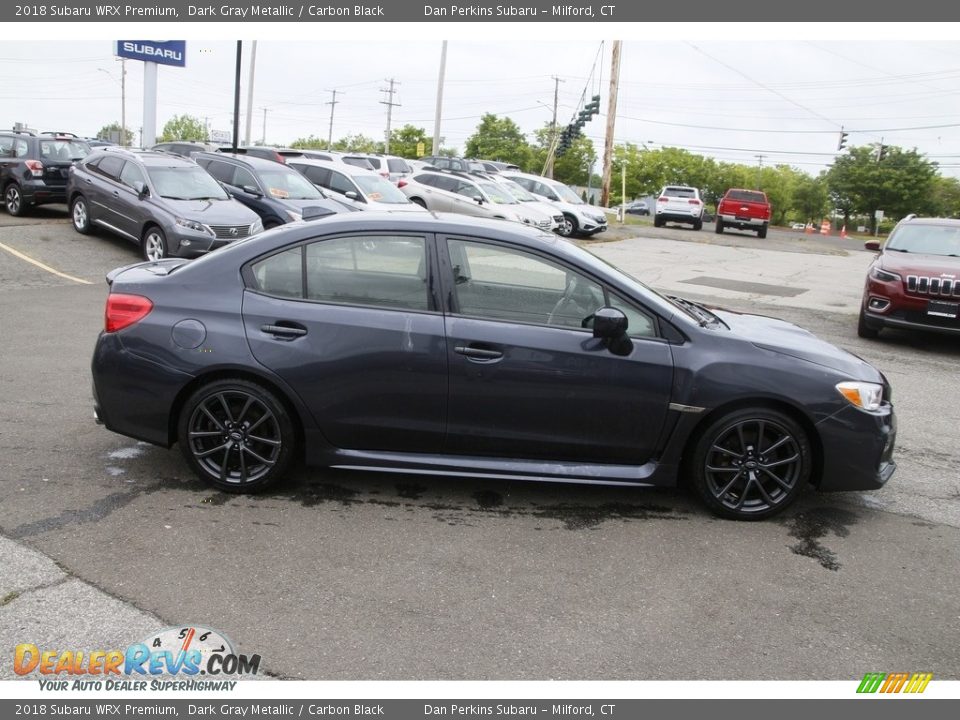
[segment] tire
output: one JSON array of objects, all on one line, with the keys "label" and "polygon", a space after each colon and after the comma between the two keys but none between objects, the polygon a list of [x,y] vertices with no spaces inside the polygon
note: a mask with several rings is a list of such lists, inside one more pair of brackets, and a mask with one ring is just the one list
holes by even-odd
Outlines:
[{"label": "tire", "polygon": [[89,209],[85,199],[82,195],[78,195],[74,199],[71,205],[70,213],[74,229],[79,233],[88,235],[91,231],[91,225],[89,215]]},{"label": "tire", "polygon": [[26,209],[21,190],[19,186],[16,182],[11,182],[4,191],[4,202],[8,213],[12,216],[18,217],[23,215]]},{"label": "tire", "polygon": [[810,479],[812,456],[810,442],[804,429],[786,413],[766,408],[747,408],[730,412],[711,423],[698,437],[689,467],[692,484],[709,510],[720,517],[738,520],[758,520],[778,514],[794,502]]},{"label": "tire", "polygon": [[700,231],[702,228],[703,223],[702,220],[698,220],[693,223],[693,230],[696,231]]},{"label": "tire", "polygon": [[654,216],[654,226],[657,227],[662,227],[664,223],[662,219],[658,216]]},{"label": "tire", "polygon": [[563,219],[555,232],[563,237],[572,237],[578,232],[579,226],[575,218],[568,214],[564,214]]},{"label": "tire", "polygon": [[426,203],[420,198],[418,197],[413,197],[409,199],[412,203],[416,204],[425,209],[427,209]]},{"label": "tire", "polygon": [[294,422],[284,405],[274,393],[259,384],[241,379],[213,381],[197,389],[184,404],[178,420],[178,441],[183,455],[191,469],[206,483],[228,492],[257,492],[272,485],[287,473],[295,457],[297,440]]},{"label": "tire", "polygon": [[724,226],[723,221],[719,218],[717,218],[715,228],[715,234],[723,234],[724,230]]},{"label": "tire", "polygon": [[148,261],[157,261],[169,257],[169,251],[164,233],[159,227],[153,226],[149,226],[145,231],[141,241],[141,249],[144,259]]},{"label": "tire", "polygon": [[861,307],[858,318],[857,333],[859,337],[867,339],[876,339],[879,335],[880,329],[871,325],[868,320],[862,307]]},{"label": "tire", "polygon": [[765,222],[757,232],[757,237],[764,240],[767,236],[768,225]]}]

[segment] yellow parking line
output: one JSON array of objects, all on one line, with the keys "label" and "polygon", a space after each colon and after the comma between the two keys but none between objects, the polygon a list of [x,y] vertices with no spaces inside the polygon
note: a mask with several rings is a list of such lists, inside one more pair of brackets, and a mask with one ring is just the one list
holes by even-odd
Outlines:
[{"label": "yellow parking line", "polygon": [[0,242],[0,248],[23,260],[55,275],[82,284],[93,284],[93,282],[66,274],[55,269],[16,250]]}]

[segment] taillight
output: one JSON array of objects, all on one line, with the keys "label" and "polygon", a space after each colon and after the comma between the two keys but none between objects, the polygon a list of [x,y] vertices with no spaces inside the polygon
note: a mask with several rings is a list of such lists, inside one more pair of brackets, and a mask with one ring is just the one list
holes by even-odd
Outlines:
[{"label": "taillight", "polygon": [[668,198],[665,196],[660,196],[662,197],[658,197],[657,202],[663,203],[664,202],[668,202]]},{"label": "taillight", "polygon": [[402,178],[398,180],[397,185],[398,188],[401,188],[407,185],[407,182],[403,179]]},{"label": "taillight", "polygon": [[695,205],[700,205],[701,201],[697,199],[689,199],[687,203]]},{"label": "taillight", "polygon": [[43,174],[43,166],[42,162],[35,160],[28,160],[24,162],[26,166],[31,172],[34,177],[41,177]]},{"label": "taillight", "polygon": [[109,333],[121,330],[139,321],[152,311],[153,302],[144,296],[112,293],[108,296],[105,311],[105,331]]}]

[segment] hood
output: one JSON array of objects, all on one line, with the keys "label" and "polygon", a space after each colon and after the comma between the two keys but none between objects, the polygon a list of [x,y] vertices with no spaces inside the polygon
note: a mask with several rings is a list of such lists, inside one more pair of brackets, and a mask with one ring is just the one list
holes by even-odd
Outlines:
[{"label": "hood", "polygon": [[254,223],[259,217],[256,213],[234,199],[192,200],[177,200],[162,198],[158,199],[171,212],[179,217],[206,224],[223,225],[248,225]]},{"label": "hood", "polygon": [[302,214],[304,208],[313,207],[323,208],[337,213],[352,212],[357,209],[345,203],[329,198],[303,199],[274,199],[295,212]]},{"label": "hood", "polygon": [[797,358],[840,372],[852,380],[883,382],[881,374],[870,364],[851,353],[821,339],[805,329],[785,321],[764,316],[745,314],[711,308],[729,327],[732,333],[760,348]]},{"label": "hood", "polygon": [[933,255],[924,255],[889,251],[881,254],[879,259],[882,269],[902,275],[905,281],[907,275],[946,277],[954,279],[960,278],[960,257],[953,257]]}]

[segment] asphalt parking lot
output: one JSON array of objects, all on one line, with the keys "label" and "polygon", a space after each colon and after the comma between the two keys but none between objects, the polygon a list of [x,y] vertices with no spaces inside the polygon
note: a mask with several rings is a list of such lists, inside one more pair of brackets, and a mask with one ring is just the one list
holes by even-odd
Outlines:
[{"label": "asphalt parking lot", "polygon": [[[321,680],[455,680],[850,679],[871,671],[926,671],[941,679],[960,679],[960,574],[960,458],[956,429],[960,423],[960,338],[886,332],[878,342],[857,339],[855,312],[869,255],[858,249],[774,236],[771,245],[679,229],[641,230],[641,238],[592,245],[591,249],[662,290],[794,321],[870,360],[891,379],[899,420],[897,472],[886,488],[875,493],[807,494],[780,520],[750,524],[716,520],[683,491],[654,491],[304,470],[269,494],[249,498],[212,491],[194,478],[179,454],[114,435],[92,422],[89,361],[102,320],[106,271],[138,260],[135,246],[103,234],[80,237],[55,205],[23,220],[0,214],[0,398],[0,535],[50,556],[68,573],[169,624],[196,623],[220,629],[279,677]],[[55,627],[16,627],[30,642],[57,641]],[[0,620],[13,615],[23,596],[0,599]],[[9,656],[0,656],[0,680],[11,677]]]}]

